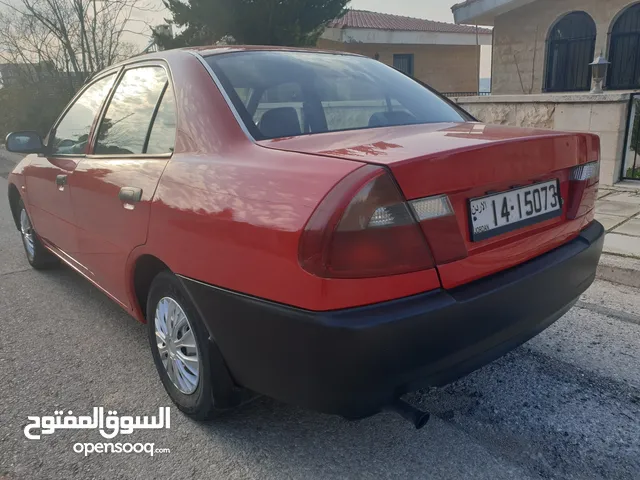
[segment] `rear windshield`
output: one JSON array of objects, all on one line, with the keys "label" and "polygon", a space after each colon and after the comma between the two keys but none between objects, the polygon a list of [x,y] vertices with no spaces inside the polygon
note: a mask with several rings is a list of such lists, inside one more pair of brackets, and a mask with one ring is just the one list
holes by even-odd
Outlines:
[{"label": "rear windshield", "polygon": [[373,59],[349,55],[297,52],[242,52],[213,55],[206,58],[251,134],[258,140],[327,132],[402,125],[465,121],[463,114],[427,88],[401,73]]}]

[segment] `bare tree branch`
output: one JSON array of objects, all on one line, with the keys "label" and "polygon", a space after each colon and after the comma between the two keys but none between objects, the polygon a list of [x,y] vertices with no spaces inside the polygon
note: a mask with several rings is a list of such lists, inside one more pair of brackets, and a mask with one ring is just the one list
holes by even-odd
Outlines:
[{"label": "bare tree branch", "polygon": [[148,0],[0,0],[0,5],[6,7],[0,15],[0,21],[4,28],[0,30],[0,58],[3,62],[18,65],[27,77],[41,80],[43,69],[47,75],[64,78],[78,87],[87,78],[111,64],[133,54],[134,48],[124,39],[128,35],[149,35],[148,22],[140,18],[145,12],[158,11]]}]

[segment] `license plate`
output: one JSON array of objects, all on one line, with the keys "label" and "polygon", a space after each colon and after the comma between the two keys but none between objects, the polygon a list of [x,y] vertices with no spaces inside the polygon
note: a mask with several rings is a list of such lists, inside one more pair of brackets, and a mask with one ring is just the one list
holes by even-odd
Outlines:
[{"label": "license plate", "polygon": [[557,180],[550,181],[470,200],[470,212],[471,234],[472,241],[479,241],[517,229],[553,218],[561,215],[562,209],[562,201]]}]

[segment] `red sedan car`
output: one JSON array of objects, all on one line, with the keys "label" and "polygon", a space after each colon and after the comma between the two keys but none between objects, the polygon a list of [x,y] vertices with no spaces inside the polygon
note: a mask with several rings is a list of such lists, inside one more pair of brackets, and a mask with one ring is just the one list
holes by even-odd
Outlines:
[{"label": "red sedan car", "polygon": [[564,314],[593,281],[602,248],[604,229],[593,217],[599,174],[599,138],[593,135],[484,125],[428,88],[375,60],[343,53],[250,47],[221,47],[170,51],[137,57],[103,71],[84,86],[42,140],[35,132],[14,132],[7,137],[7,149],[28,154],[9,177],[9,202],[31,266],[42,269],[61,260],[82,275],[138,320],[147,323],[154,361],[168,394],[182,411],[200,420],[237,404],[247,390],[347,418],[361,418],[391,406],[420,426],[426,418],[397,399],[420,386],[441,386],[495,359],[534,336]]}]

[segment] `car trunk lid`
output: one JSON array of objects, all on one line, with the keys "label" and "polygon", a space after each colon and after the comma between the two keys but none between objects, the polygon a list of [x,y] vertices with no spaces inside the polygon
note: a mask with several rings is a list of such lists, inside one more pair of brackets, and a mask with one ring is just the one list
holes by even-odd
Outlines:
[{"label": "car trunk lid", "polygon": [[[596,135],[516,128],[469,123],[459,124],[443,123],[370,129],[301,136],[258,142],[265,147],[340,158],[385,166],[390,169],[406,198],[412,200],[446,194],[456,215],[434,221],[422,221],[421,225],[436,259],[442,284],[446,288],[452,288],[514,266],[550,250],[575,237],[593,216],[590,208],[582,209],[577,219],[568,218],[567,211],[572,195],[570,177],[572,169],[578,165],[598,160],[599,142]],[[470,209],[470,200],[537,184],[543,182],[556,182],[563,201],[561,211],[547,219],[532,220],[487,238],[474,238]],[[596,185],[588,192],[595,198]]]}]

